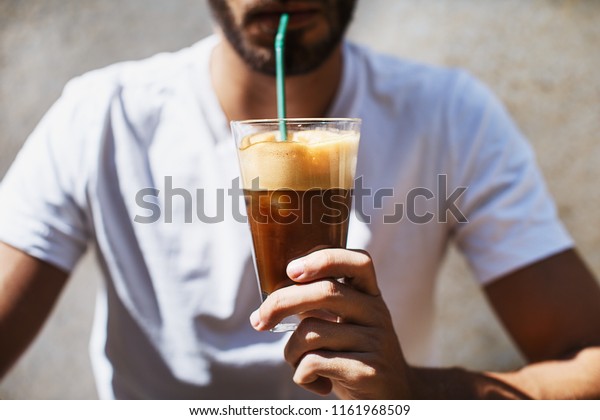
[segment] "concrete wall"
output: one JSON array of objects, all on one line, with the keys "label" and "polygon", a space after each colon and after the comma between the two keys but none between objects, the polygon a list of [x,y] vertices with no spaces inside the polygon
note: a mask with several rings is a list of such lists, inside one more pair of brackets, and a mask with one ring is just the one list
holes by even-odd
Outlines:
[{"label": "concrete wall", "polygon": [[[489,84],[505,102],[524,132],[531,140],[562,217],[594,272],[600,276],[600,190],[595,181],[600,177],[600,59],[600,2],[593,0],[486,0],[362,0],[350,36],[378,50],[431,63],[464,67]],[[175,50],[188,45],[211,32],[205,2],[197,0],[0,0],[0,179],[4,174],[25,138],[58,95],[66,81],[82,72],[121,60],[141,58],[163,50]],[[80,265],[41,335],[0,385],[0,398],[96,398],[87,353],[87,343],[92,316],[94,295],[99,279],[91,258],[87,257]],[[472,368],[501,369],[516,367],[523,361],[492,315],[460,256],[452,249],[440,275],[437,346],[442,364],[461,364]]]}]

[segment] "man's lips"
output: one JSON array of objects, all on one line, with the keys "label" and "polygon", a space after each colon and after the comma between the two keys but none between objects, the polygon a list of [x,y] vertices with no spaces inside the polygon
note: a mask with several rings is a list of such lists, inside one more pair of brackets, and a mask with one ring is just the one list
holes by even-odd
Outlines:
[{"label": "man's lips", "polygon": [[276,5],[255,10],[249,12],[245,20],[245,25],[257,24],[270,31],[276,31],[282,14],[286,13],[289,15],[288,30],[294,30],[299,29],[307,25],[321,13],[321,10],[315,6],[290,3],[284,6]]}]

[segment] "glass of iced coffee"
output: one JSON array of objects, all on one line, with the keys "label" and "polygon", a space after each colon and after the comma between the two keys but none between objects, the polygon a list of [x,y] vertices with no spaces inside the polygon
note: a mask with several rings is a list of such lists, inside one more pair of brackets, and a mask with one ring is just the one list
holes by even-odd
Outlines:
[{"label": "glass of iced coffee", "polygon": [[[360,119],[274,119],[261,120],[233,121],[231,125],[237,148],[249,224],[252,236],[254,261],[261,295],[263,302],[274,290],[294,284],[285,273],[289,262],[317,250],[327,248],[344,248],[346,244],[357,157],[360,129]],[[298,317],[288,317],[271,331],[277,332],[294,330],[299,321]]]}]

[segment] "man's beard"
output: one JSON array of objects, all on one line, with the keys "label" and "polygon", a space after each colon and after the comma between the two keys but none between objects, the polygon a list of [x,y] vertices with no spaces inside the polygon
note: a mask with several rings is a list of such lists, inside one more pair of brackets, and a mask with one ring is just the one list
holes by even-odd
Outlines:
[{"label": "man's beard", "polygon": [[[325,15],[328,25],[328,34],[317,42],[307,46],[302,41],[303,31],[290,31],[286,34],[285,69],[287,76],[306,74],[316,69],[325,62],[340,43],[353,16],[356,0],[323,0],[326,4]],[[244,38],[242,28],[235,22],[234,17],[226,0],[208,0],[213,15],[228,41],[237,53],[252,70],[269,75],[275,75],[276,70],[274,46],[267,47],[256,45]],[[284,4],[286,0],[272,0]],[[263,1],[268,4],[273,1]]]}]

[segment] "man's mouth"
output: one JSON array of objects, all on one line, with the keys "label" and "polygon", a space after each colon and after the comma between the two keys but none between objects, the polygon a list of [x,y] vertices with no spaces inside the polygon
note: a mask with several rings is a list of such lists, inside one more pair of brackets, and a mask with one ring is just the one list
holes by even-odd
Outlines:
[{"label": "man's mouth", "polygon": [[289,14],[288,31],[292,31],[302,29],[312,24],[319,15],[322,14],[322,9],[317,5],[310,3],[291,3],[282,4],[278,3],[272,3],[263,7],[257,8],[248,12],[244,20],[244,25],[249,26],[257,24],[263,31],[276,33],[281,15],[285,13]]}]

